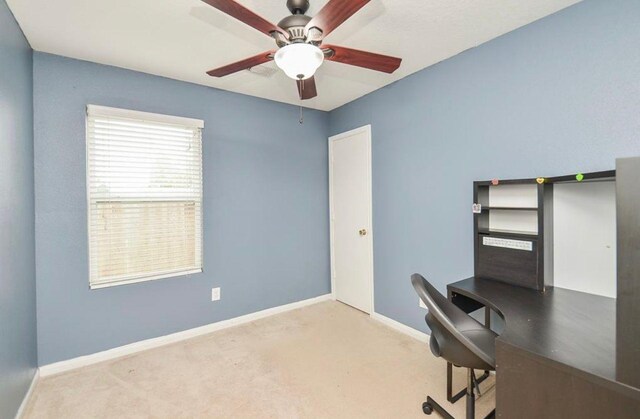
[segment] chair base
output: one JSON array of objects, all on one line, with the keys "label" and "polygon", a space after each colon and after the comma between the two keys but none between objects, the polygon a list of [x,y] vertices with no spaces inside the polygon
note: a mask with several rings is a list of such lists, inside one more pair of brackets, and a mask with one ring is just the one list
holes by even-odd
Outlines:
[{"label": "chair base", "polygon": [[[468,369],[468,381],[467,388],[461,391],[458,396],[453,402],[454,403],[462,397],[462,395],[466,395],[466,419],[475,419],[475,400],[474,387],[477,387],[479,392],[479,382],[484,380],[477,380],[472,369]],[[449,413],[442,406],[429,396],[427,396],[427,401],[422,404],[422,409],[425,414],[429,415],[435,411],[441,415],[444,419],[456,419]],[[484,418],[487,419],[491,419],[495,418],[495,408]]]},{"label": "chair base", "polygon": [[[422,409],[425,414],[430,415],[434,411],[441,415],[445,419],[455,419],[448,411],[428,395],[427,401],[422,403]],[[484,419],[495,419],[495,408],[490,413],[486,415]],[[469,416],[469,412],[467,408],[466,419],[475,419],[475,415]]]},{"label": "chair base", "polygon": [[428,396],[427,401],[422,404],[422,409],[425,414],[430,415],[434,410],[438,413],[445,419],[456,419],[451,415],[439,404],[435,400]]}]

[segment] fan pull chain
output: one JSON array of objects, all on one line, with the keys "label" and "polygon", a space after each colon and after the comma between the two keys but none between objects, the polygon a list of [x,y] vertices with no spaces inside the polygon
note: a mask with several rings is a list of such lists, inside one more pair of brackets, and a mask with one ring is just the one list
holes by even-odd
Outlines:
[{"label": "fan pull chain", "polygon": [[[300,87],[300,92],[301,102],[302,102],[304,95],[304,89],[305,81],[303,80],[301,80]],[[300,109],[299,124],[303,124],[304,120],[303,107],[304,106],[300,105]]]}]

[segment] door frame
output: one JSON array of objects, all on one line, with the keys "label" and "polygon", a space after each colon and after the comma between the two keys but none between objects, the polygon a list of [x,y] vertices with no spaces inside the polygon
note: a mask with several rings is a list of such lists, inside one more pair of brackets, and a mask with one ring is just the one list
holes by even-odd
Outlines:
[{"label": "door frame", "polygon": [[333,205],[334,201],[333,194],[333,142],[361,133],[366,133],[367,157],[367,181],[368,187],[369,209],[367,216],[367,227],[370,238],[369,243],[369,256],[370,261],[369,272],[369,278],[371,294],[370,297],[370,316],[375,313],[374,284],[373,231],[373,223],[372,214],[373,210],[372,193],[372,160],[371,143],[372,139],[371,130],[371,124],[363,126],[332,136],[328,138],[329,190],[330,234],[330,265],[331,287],[331,298],[336,301],[334,239],[334,216]]}]

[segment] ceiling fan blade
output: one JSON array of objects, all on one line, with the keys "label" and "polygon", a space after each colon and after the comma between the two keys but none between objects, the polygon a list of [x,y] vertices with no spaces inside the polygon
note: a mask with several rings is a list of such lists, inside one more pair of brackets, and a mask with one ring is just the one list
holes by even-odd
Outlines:
[{"label": "ceiling fan blade", "polygon": [[311,77],[305,80],[298,80],[296,81],[298,89],[300,99],[303,100],[310,99],[317,96],[316,86],[314,77]]},{"label": "ceiling fan blade", "polygon": [[262,53],[228,65],[211,70],[206,73],[213,77],[221,77],[265,63],[273,59],[273,55],[276,51],[267,51]]},{"label": "ceiling fan blade", "polygon": [[201,0],[204,2],[217,9],[270,36],[273,31],[278,32],[287,38],[288,38],[286,31],[268,21],[240,4],[233,0]]},{"label": "ceiling fan blade", "polygon": [[309,22],[306,26],[306,30],[316,27],[322,30],[324,38],[325,37],[349,18],[370,1],[371,0],[330,0]]},{"label": "ceiling fan blade", "polygon": [[324,50],[329,49],[333,51],[333,54],[326,56],[325,59],[346,64],[357,66],[387,73],[392,73],[400,66],[402,59],[394,57],[363,51],[338,46],[328,45],[322,45],[320,48]]}]

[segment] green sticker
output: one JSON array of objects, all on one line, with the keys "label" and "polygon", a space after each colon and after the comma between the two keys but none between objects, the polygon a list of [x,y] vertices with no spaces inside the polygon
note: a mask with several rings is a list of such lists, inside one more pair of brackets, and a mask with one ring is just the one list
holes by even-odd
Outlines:
[{"label": "green sticker", "polygon": [[576,180],[579,182],[583,180],[584,179],[584,175],[582,173],[578,173],[576,176]]}]

